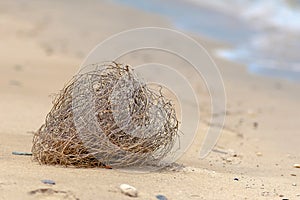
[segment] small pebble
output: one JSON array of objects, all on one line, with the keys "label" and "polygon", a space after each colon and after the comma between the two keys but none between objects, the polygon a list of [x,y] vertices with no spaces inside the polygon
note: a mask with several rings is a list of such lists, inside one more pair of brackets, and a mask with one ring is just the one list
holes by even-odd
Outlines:
[{"label": "small pebble", "polygon": [[257,157],[258,156],[262,156],[263,154],[260,152],[256,152]]},{"label": "small pebble", "polygon": [[11,153],[14,155],[21,155],[28,156],[32,156],[32,153],[28,152],[17,152],[15,151]]},{"label": "small pebble", "polygon": [[46,180],[41,180],[42,183],[50,185],[55,185],[56,184],[55,181],[51,180],[44,179]]},{"label": "small pebble", "polygon": [[121,184],[120,186],[121,192],[128,196],[132,197],[136,197],[138,196],[138,192],[137,189],[132,186],[131,186],[127,184]]},{"label": "small pebble", "polygon": [[297,184],[295,183],[293,183],[292,186],[297,186]]},{"label": "small pebble", "polygon": [[163,195],[158,195],[155,197],[159,200],[167,200],[167,198]]},{"label": "small pebble", "polygon": [[253,126],[255,129],[258,128],[258,122],[254,122],[253,125]]},{"label": "small pebble", "polygon": [[238,178],[234,178],[235,181],[239,181],[239,179]]},{"label": "small pebble", "polygon": [[293,167],[296,168],[300,168],[300,164],[294,164]]},{"label": "small pebble", "polygon": [[292,176],[298,176],[295,174],[289,174]]}]

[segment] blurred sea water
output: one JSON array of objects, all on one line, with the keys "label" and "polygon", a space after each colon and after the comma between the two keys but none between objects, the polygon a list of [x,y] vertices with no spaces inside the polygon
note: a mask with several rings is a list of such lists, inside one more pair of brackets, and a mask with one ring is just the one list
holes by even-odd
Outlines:
[{"label": "blurred sea water", "polygon": [[300,81],[300,0],[202,0],[138,0],[113,0],[119,3],[135,7],[148,12],[152,12],[163,15],[170,19],[178,29],[194,32],[216,40],[223,41],[231,44],[232,48],[228,49],[221,49],[217,50],[216,55],[247,65],[250,72],[268,76],[278,77],[291,80]]}]

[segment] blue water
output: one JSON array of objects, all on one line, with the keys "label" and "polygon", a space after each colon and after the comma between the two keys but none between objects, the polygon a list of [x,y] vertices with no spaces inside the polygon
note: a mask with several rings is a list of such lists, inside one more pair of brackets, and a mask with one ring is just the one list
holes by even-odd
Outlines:
[{"label": "blue water", "polygon": [[278,77],[285,79],[300,81],[300,0],[291,0],[287,1],[281,0],[181,0],[115,0],[116,2],[134,7],[146,11],[163,15],[170,19],[178,29],[198,33],[207,37],[233,44],[233,49],[218,49],[217,55],[228,59],[242,63],[247,65],[250,72],[268,76]]}]

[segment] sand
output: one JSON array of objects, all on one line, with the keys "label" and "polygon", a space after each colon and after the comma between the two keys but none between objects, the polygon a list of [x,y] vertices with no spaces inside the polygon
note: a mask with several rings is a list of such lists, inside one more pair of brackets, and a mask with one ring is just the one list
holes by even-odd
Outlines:
[{"label": "sand", "polygon": [[[209,113],[207,92],[199,86],[199,94],[203,99],[201,106],[203,113],[199,131],[191,147],[177,163],[179,167],[148,173],[131,173],[105,169],[79,169],[56,166],[42,166],[32,160],[30,156],[20,156],[12,155],[13,151],[30,152],[32,144],[32,132],[37,130],[44,121],[46,115],[51,108],[53,97],[78,70],[83,58],[95,45],[111,35],[127,29],[145,26],[156,26],[172,28],[171,23],[162,17],[106,2],[90,1],[84,3],[80,1],[55,1],[51,3],[44,1],[19,1],[15,2],[5,1],[0,2],[0,114],[0,199],[131,199],[120,192],[119,185],[125,183],[136,187],[139,192],[137,199],[156,199],[155,195],[162,194],[171,200],[190,199],[300,199],[300,170],[292,166],[300,162],[299,105],[299,84],[291,82],[249,74],[244,66],[212,56],[219,67],[225,83],[228,105],[227,119],[221,137],[212,153],[203,160],[198,159],[200,146],[208,126]],[[217,48],[229,46],[203,37],[190,34],[212,54]],[[127,58],[128,62],[133,65],[152,60],[144,54]],[[43,179],[50,179],[56,182],[54,186],[42,184]],[[168,56],[160,55],[159,62],[168,61]],[[182,65],[175,58],[173,64]]]}]

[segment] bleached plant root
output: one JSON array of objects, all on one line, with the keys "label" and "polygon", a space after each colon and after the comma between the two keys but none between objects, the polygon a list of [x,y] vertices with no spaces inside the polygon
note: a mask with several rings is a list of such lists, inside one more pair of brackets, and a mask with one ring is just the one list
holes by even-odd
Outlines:
[{"label": "bleached plant root", "polygon": [[90,66],[93,70],[84,73],[80,73],[70,81],[55,99],[53,107],[47,116],[44,125],[34,134],[32,151],[34,159],[42,164],[53,165],[60,165],[80,167],[102,167],[106,166],[117,167],[121,167],[151,165],[156,165],[167,156],[173,147],[178,136],[178,123],[174,107],[163,95],[161,91],[152,89],[138,79],[133,70],[127,65],[111,62],[109,63],[95,64]]}]

